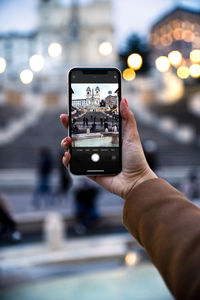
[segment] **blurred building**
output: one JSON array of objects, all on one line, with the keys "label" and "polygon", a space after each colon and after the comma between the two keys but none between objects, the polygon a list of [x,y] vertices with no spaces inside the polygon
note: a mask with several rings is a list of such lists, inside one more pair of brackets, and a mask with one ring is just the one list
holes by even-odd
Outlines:
[{"label": "blurred building", "polygon": [[200,48],[200,12],[194,11],[189,9],[178,7],[171,11],[165,15],[158,21],[152,26],[150,36],[150,45],[151,43],[153,57],[155,58],[161,55],[165,55],[167,56],[170,51],[175,50],[179,50],[182,54],[185,59],[189,58],[190,52],[193,49]]},{"label": "blurred building", "polygon": [[[116,64],[116,54],[115,50],[112,20],[111,0],[91,0],[88,4],[80,5],[77,0],[71,1],[71,5],[67,6],[63,6],[59,0],[39,0],[38,9],[38,28],[34,33],[28,34],[13,33],[3,34],[0,37],[0,56],[4,57],[7,61],[7,68],[5,73],[1,75],[3,77],[7,87],[16,85],[15,90],[21,84],[20,79],[20,72],[24,69],[30,68],[29,63],[30,57],[34,54],[40,54],[44,59],[44,67],[40,72],[34,73],[34,78],[31,86],[36,91],[41,91],[56,92],[65,89],[67,70],[73,66],[102,65],[108,66]],[[60,55],[53,57],[49,55],[48,47],[52,43],[58,43],[62,50]],[[109,55],[106,55],[99,50],[99,46],[104,42],[109,43],[111,50]]]}]

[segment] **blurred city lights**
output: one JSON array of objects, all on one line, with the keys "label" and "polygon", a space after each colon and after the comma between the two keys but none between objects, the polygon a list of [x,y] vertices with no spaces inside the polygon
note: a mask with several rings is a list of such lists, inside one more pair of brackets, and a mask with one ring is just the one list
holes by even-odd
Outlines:
[{"label": "blurred city lights", "polygon": [[135,79],[136,75],[135,71],[134,70],[130,68],[126,68],[123,72],[123,78],[128,81],[131,81]]},{"label": "blurred city lights", "polygon": [[190,75],[195,78],[199,77],[200,75],[200,65],[198,64],[195,64],[191,65],[189,69],[190,71]]},{"label": "blurred city lights", "polygon": [[104,42],[100,44],[99,47],[99,53],[102,55],[106,56],[112,53],[112,47],[111,43],[107,42]]},{"label": "blurred city lights", "polygon": [[130,54],[127,60],[127,63],[129,67],[135,70],[139,70],[141,68],[143,61],[143,60],[140,54],[136,53],[132,53],[131,56]]},{"label": "blurred city lights", "polygon": [[33,78],[33,72],[31,70],[27,69],[23,70],[20,74],[20,78],[22,83],[24,84],[28,84],[32,82]]},{"label": "blurred city lights", "polygon": [[155,60],[155,64],[158,71],[163,72],[164,72],[168,71],[170,67],[170,63],[167,57],[165,56],[161,56],[159,57]]},{"label": "blurred city lights", "polygon": [[199,49],[195,49],[191,51],[190,54],[190,58],[193,62],[197,63],[200,62],[200,50]]},{"label": "blurred city lights", "polygon": [[184,66],[180,66],[177,70],[177,76],[182,79],[187,79],[189,77],[190,73],[190,71],[188,67]]},{"label": "blurred city lights", "polygon": [[57,57],[61,54],[62,50],[62,46],[58,43],[51,43],[48,48],[48,52],[51,57]]},{"label": "blurred city lights", "polygon": [[4,72],[6,68],[6,60],[2,57],[0,57],[0,74]]},{"label": "blurred city lights", "polygon": [[32,56],[29,61],[30,66],[33,71],[37,72],[41,70],[43,68],[44,64],[44,60],[42,56],[40,55],[39,55],[36,54]]},{"label": "blurred city lights", "polygon": [[160,99],[164,102],[169,103],[174,103],[178,101],[183,97],[184,93],[184,86],[182,80],[181,80],[172,72],[168,72],[163,74],[163,78],[164,88],[162,92],[162,95],[160,95]]},{"label": "blurred city lights", "polygon": [[181,63],[182,59],[182,54],[177,50],[173,50],[175,51],[171,51],[168,55],[169,62],[174,66],[177,66]]},{"label": "blurred city lights", "polygon": [[133,265],[137,262],[137,256],[135,252],[131,252],[127,253],[125,257],[125,261],[126,265],[130,265],[128,266]]}]

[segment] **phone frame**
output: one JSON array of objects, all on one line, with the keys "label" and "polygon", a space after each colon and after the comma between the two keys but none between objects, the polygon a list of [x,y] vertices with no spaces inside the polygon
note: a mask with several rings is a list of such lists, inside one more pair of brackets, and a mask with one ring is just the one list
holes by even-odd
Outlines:
[{"label": "phone frame", "polygon": [[[119,69],[115,67],[107,67],[103,68],[95,67],[73,67],[75,68],[71,68],[68,72],[68,80],[67,78],[68,84],[67,82],[68,91],[67,95],[68,97],[68,111],[69,115],[68,130],[68,134],[71,138],[72,135],[71,130],[71,105],[72,99],[70,91],[72,82],[71,81],[71,73],[74,71],[81,71],[98,73],[99,72],[112,71],[116,71],[118,74],[119,81],[117,82],[119,86],[119,94],[118,92],[119,98],[118,96],[119,118],[119,157],[118,162],[119,168],[118,172],[114,172],[114,174],[111,170],[110,172],[98,173],[98,172],[90,174],[86,172],[81,173],[77,173],[73,171],[70,162],[69,164],[69,168],[71,173],[75,175],[99,176],[112,175],[116,175],[120,173],[122,169],[122,123],[120,111],[121,93],[122,95],[121,82],[121,73]],[[71,155],[71,159],[73,159],[71,148],[70,146],[69,151]],[[111,148],[109,147],[104,147],[107,148]],[[97,147],[95,148],[99,148],[101,147]]]}]

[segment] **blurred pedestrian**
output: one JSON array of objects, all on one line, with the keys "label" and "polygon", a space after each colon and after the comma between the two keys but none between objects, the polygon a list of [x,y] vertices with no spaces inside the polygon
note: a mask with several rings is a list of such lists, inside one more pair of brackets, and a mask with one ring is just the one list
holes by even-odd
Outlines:
[{"label": "blurred pedestrian", "polygon": [[83,118],[83,126],[85,126],[86,122],[86,118],[84,116]]},{"label": "blurred pedestrian", "polygon": [[88,126],[88,118],[86,116],[86,126]]},{"label": "blurred pedestrian", "polygon": [[95,132],[96,128],[96,124],[94,123],[93,123],[91,128],[91,132]]},{"label": "blurred pedestrian", "polygon": [[1,195],[0,197],[0,242],[19,242],[21,239],[21,234],[17,229],[17,225],[15,220],[11,213],[6,201],[5,200]]},{"label": "blurred pedestrian", "polygon": [[104,129],[108,129],[108,124],[106,120],[104,123]]},{"label": "blurred pedestrian", "polygon": [[80,234],[82,233],[82,234],[89,230],[93,229],[96,224],[97,220],[99,219],[99,215],[97,209],[96,201],[96,197],[98,193],[98,189],[86,178],[82,178],[79,186],[76,188],[75,193],[75,209],[77,221],[78,222],[75,228],[76,232]]},{"label": "blurred pedestrian", "polygon": [[45,147],[44,147],[39,150],[39,154],[38,175],[38,182],[33,197],[32,204],[35,209],[39,209],[41,206],[42,199],[44,199],[45,206],[53,205],[54,199],[51,187],[50,178],[52,172],[53,166],[53,161],[51,153],[49,149]]},{"label": "blurred pedestrian", "polygon": [[58,200],[59,200],[59,204],[63,204],[66,202],[67,198],[67,194],[73,183],[72,184],[72,179],[69,173],[68,169],[65,168],[62,162],[63,152],[61,152],[59,156],[59,162],[58,166],[59,176],[58,188],[55,195]]}]

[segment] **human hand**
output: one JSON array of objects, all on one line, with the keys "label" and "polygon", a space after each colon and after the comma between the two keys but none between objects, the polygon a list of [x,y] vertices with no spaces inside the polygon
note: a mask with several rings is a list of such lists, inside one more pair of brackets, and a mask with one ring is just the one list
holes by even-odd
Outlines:
[{"label": "human hand", "polygon": [[[133,114],[128,107],[127,99],[123,99],[120,104],[120,110],[121,116],[124,122],[124,133],[122,147],[122,171],[118,175],[112,176],[88,176],[94,181],[102,186],[109,191],[116,194],[125,199],[128,195],[136,186],[144,181],[155,178],[157,178],[156,174],[152,171],[147,163],[142,147],[135,119]],[[71,145],[71,138],[67,137],[61,141],[61,145],[66,151],[63,157],[63,164],[67,167],[71,158],[68,150]],[[68,127],[68,115],[62,114],[60,117],[62,123],[67,130]]]}]

